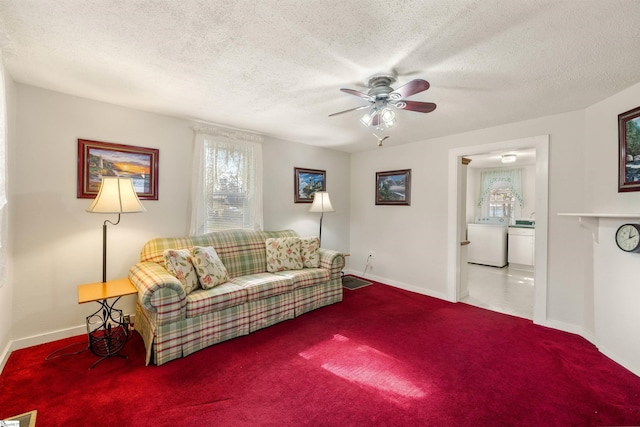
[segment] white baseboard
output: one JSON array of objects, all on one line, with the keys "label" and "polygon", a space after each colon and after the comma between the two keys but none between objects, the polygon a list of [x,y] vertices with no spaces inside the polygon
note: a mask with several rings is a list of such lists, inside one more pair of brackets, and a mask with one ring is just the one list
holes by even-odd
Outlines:
[{"label": "white baseboard", "polygon": [[420,294],[444,300],[447,301],[446,293],[435,292],[431,290],[419,287],[390,279],[374,275],[368,274],[364,276],[356,271],[352,270],[346,270],[344,274],[349,274],[378,282]]},{"label": "white baseboard", "polygon": [[599,343],[596,337],[592,332],[562,322],[550,320],[546,322],[545,326],[555,329],[575,334],[581,336],[594,345],[598,350],[601,353],[607,357],[630,371],[635,375],[640,377],[640,366],[636,363],[634,361],[626,360],[613,351],[604,346]]},{"label": "white baseboard", "polygon": [[606,356],[626,369],[630,371],[637,376],[640,377],[640,366],[632,361],[626,360],[614,352],[605,347],[600,347],[596,345],[599,351]]},{"label": "white baseboard", "polygon": [[1,374],[3,370],[7,360],[11,352],[10,347],[11,349],[11,344],[12,342],[10,341],[3,350],[0,354],[0,372]]},{"label": "white baseboard", "polygon": [[584,338],[593,344],[597,345],[594,334],[590,332],[581,327],[574,325],[555,320],[548,320],[543,323],[540,323],[541,326],[545,326],[554,329],[578,335]]},{"label": "white baseboard", "polygon": [[[63,339],[87,334],[87,329],[85,324],[73,327],[49,332],[18,339],[10,341],[3,351],[0,355],[0,373],[2,372],[9,357],[12,352],[18,350]],[[131,323],[135,323],[135,315],[130,315]]]},{"label": "white baseboard", "polygon": [[11,353],[14,351],[34,346],[79,335],[86,334],[86,326],[84,325],[74,327],[31,336],[10,341],[2,354],[2,359],[0,359],[0,371],[1,373]]}]

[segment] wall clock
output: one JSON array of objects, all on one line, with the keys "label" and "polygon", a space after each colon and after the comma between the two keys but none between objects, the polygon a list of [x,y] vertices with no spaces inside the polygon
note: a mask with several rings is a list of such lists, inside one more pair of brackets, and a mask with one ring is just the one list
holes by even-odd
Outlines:
[{"label": "wall clock", "polygon": [[620,226],[616,232],[615,237],[616,243],[620,249],[626,252],[640,252],[640,224],[624,224]]}]

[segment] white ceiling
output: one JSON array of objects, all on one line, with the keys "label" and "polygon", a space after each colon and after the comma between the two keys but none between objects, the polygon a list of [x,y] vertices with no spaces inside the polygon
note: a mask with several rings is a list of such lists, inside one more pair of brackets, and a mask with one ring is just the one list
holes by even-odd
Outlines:
[{"label": "white ceiling", "polygon": [[[504,150],[469,156],[463,156],[472,160],[467,167],[471,168],[505,168],[518,167],[526,165],[535,164],[536,160],[536,152],[535,148],[526,148],[528,149],[508,150]],[[516,160],[511,163],[503,163],[501,157],[506,154],[512,154],[516,156]]]},{"label": "white ceiling", "polygon": [[377,148],[376,138],[359,123],[360,111],[329,118],[328,114],[362,105],[364,100],[338,91],[342,87],[366,91],[363,85],[373,73],[399,71],[397,87],[416,77],[430,81],[432,88],[410,99],[437,103],[434,113],[398,112],[398,125],[384,145],[390,146],[584,108],[640,81],[640,3],[636,0],[427,0],[420,1],[338,0],[303,1],[297,0],[224,1],[220,0],[0,0],[0,42],[8,72],[17,82],[143,110],[249,130],[287,140],[353,152]]}]

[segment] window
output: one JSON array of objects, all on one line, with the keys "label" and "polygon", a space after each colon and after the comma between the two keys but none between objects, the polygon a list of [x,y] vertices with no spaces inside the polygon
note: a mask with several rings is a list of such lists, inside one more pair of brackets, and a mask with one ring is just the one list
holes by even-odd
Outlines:
[{"label": "window", "polygon": [[515,197],[510,187],[495,187],[490,190],[489,197],[489,217],[496,217],[513,219],[515,203]]},{"label": "window", "polygon": [[480,175],[480,195],[477,206],[481,209],[481,216],[515,219],[516,214],[516,209],[520,210],[524,202],[522,196],[522,169],[498,169],[482,171]]},{"label": "window", "polygon": [[196,146],[194,151],[193,202],[191,231],[192,235],[228,229],[239,228],[262,229],[262,183],[261,144],[246,139],[260,138],[254,135],[239,133],[245,137],[238,140],[238,134],[234,134],[235,141],[228,138],[228,131],[221,135],[219,129],[206,127],[207,132],[196,132]]}]

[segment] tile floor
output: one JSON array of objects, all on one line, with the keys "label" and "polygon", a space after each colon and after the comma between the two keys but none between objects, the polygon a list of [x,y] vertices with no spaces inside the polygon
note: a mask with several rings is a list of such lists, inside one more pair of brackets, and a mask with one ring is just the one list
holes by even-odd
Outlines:
[{"label": "tile floor", "polygon": [[534,283],[533,272],[515,269],[507,267],[499,268],[474,264],[468,264],[468,287],[469,295],[461,299],[461,302],[495,311],[533,320]]}]

